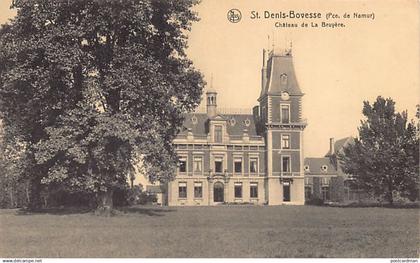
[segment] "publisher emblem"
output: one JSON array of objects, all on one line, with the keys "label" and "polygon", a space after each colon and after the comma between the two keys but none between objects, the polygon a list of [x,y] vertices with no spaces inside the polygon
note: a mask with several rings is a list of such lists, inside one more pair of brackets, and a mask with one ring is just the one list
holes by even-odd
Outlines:
[{"label": "publisher emblem", "polygon": [[237,23],[241,20],[242,16],[241,12],[237,9],[230,9],[227,14],[227,19],[232,23]]}]

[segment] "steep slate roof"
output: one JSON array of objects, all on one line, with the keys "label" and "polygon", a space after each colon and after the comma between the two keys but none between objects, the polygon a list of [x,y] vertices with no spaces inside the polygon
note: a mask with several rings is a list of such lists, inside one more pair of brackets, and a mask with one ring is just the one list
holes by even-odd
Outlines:
[{"label": "steep slate roof", "polygon": [[[269,58],[267,64],[267,81],[264,89],[261,94],[261,97],[265,95],[265,94],[280,95],[283,91],[287,91],[290,95],[303,95],[298,83],[295,73],[293,62],[293,58],[291,53],[282,54],[278,51],[274,51],[269,54]],[[282,74],[286,74],[288,79],[286,87],[281,83],[281,79],[280,77]],[[275,76],[272,78],[270,77]]]},{"label": "steep slate roof", "polygon": [[[256,127],[253,115],[251,114],[219,114],[211,119],[215,119],[220,118],[227,121],[227,131],[229,135],[242,136],[244,129],[248,129],[248,136],[257,136]],[[185,115],[185,118],[182,129],[179,135],[186,135],[188,132],[188,128],[191,128],[192,133],[196,135],[207,135],[208,131],[208,121],[209,119],[206,113],[189,113]],[[193,120],[194,116],[196,118],[197,122],[193,124]],[[249,120],[248,127],[246,121]],[[231,120],[234,120],[234,126],[233,124]]]},{"label": "steep slate roof", "polygon": [[[181,130],[180,135],[186,135],[188,131],[188,127],[192,129],[192,133],[198,135],[203,135],[207,134],[206,127],[206,123],[208,119],[208,117],[206,113],[189,113],[184,115],[185,119],[183,123],[183,126]],[[197,123],[195,124],[193,123],[192,118],[194,115],[197,119]]]},{"label": "steep slate roof", "polygon": [[[247,129],[249,137],[250,136],[255,136],[257,135],[255,122],[252,114],[225,114],[227,115],[222,115],[228,120],[227,125],[227,131],[229,135],[242,135],[245,128],[246,129]],[[235,120],[235,125],[231,125],[231,120]],[[246,124],[247,120],[249,120],[248,124]]]},{"label": "steep slate roof", "polygon": [[[350,136],[348,137],[347,137],[340,139],[336,141],[335,140],[334,147],[334,153],[336,154],[342,150],[343,148],[344,147],[350,143],[352,143],[354,142],[354,138]],[[330,154],[329,150],[325,155],[325,156],[329,156]]]},{"label": "steep slate roof", "polygon": [[[354,138],[350,136],[351,137],[348,137],[338,140],[337,141],[334,145],[335,149],[335,154],[336,154],[342,151],[343,147],[347,146],[349,144],[353,144],[354,142]],[[345,178],[351,177],[351,175],[344,173],[344,172],[340,163],[340,161],[338,161],[338,173],[339,175],[344,177]]]},{"label": "steep slate roof", "polygon": [[[304,161],[304,166],[309,166],[309,171],[305,171],[305,175],[337,175],[337,170],[336,170],[334,165],[333,165],[328,157],[323,157],[319,158],[305,158]],[[327,171],[323,171],[321,168],[324,164],[328,167]]]},{"label": "steep slate roof", "polygon": [[[342,171],[340,163],[338,163],[337,167],[331,162],[330,157],[330,152],[328,151],[325,155],[325,157],[317,158],[304,158],[304,166],[309,166],[309,171],[305,171],[305,175],[335,175],[342,176],[346,179],[350,176]],[[341,151],[347,145],[354,142],[354,138],[350,136],[351,137],[347,137],[337,140],[334,144],[334,153],[336,154]],[[327,172],[321,170],[322,165],[327,165],[328,169]]]}]

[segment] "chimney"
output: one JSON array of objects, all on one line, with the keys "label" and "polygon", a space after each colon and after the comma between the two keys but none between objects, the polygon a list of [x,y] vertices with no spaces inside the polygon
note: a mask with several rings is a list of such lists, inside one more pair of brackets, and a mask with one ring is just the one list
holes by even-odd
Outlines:
[{"label": "chimney", "polygon": [[258,105],[256,106],[254,106],[252,110],[253,116],[255,120],[258,120],[260,117],[260,109]]},{"label": "chimney", "polygon": [[244,128],[246,129],[243,129],[243,137],[242,135],[243,142],[249,143],[247,142],[249,142],[249,138],[248,129]]},{"label": "chimney", "polygon": [[335,143],[334,138],[330,138],[330,147],[329,154],[330,156],[334,155],[335,151],[334,146]]}]

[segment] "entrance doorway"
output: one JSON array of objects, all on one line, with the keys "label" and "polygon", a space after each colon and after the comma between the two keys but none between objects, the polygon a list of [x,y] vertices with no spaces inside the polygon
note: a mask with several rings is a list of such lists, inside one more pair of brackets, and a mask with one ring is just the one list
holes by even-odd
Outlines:
[{"label": "entrance doorway", "polygon": [[290,184],[289,182],[285,182],[284,184],[283,182],[283,201],[285,202],[289,202],[290,200]]},{"label": "entrance doorway", "polygon": [[214,202],[220,203],[218,202],[224,202],[224,187],[223,183],[219,182],[216,182],[214,185]]}]

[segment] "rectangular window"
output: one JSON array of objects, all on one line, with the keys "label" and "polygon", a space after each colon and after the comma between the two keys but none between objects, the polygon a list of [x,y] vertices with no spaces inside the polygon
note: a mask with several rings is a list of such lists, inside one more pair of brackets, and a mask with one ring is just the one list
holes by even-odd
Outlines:
[{"label": "rectangular window", "polygon": [[234,158],[234,172],[238,174],[241,174],[242,172],[242,158],[238,157]]},{"label": "rectangular window", "polygon": [[214,138],[216,143],[222,143],[222,126],[218,126],[220,125],[214,127]]},{"label": "rectangular window", "polygon": [[235,198],[242,198],[242,183],[235,183],[234,186],[234,190]]},{"label": "rectangular window", "polygon": [[322,185],[329,185],[329,178],[327,177],[323,177],[322,180]]},{"label": "rectangular window", "polygon": [[250,197],[253,198],[258,198],[258,183],[250,183]]},{"label": "rectangular window", "polygon": [[216,158],[215,159],[214,165],[215,167],[215,173],[223,173],[223,158],[218,157]]},{"label": "rectangular window", "polygon": [[311,178],[305,178],[305,185],[311,185],[312,183]]},{"label": "rectangular window", "polygon": [[322,188],[322,192],[323,200],[330,200],[330,190],[328,186],[323,186]]},{"label": "rectangular window", "polygon": [[281,105],[281,122],[284,123],[289,123],[290,121],[290,109],[289,105]]},{"label": "rectangular window", "polygon": [[305,200],[310,200],[312,197],[312,188],[309,186],[305,186]]},{"label": "rectangular window", "polygon": [[261,114],[263,122],[264,120],[265,122],[266,114],[266,108],[264,105],[262,108]]},{"label": "rectangular window", "polygon": [[286,182],[284,183],[283,184],[283,201],[288,202],[291,200],[290,197],[290,183]]},{"label": "rectangular window", "polygon": [[199,174],[201,174],[203,170],[202,169],[202,157],[194,157],[194,173]]},{"label": "rectangular window", "polygon": [[282,171],[285,172],[290,172],[290,157],[288,156],[283,156],[282,159]]},{"label": "rectangular window", "polygon": [[195,182],[194,185],[194,198],[202,198],[202,183],[200,182]]},{"label": "rectangular window", "polygon": [[258,158],[250,158],[250,173],[258,173]]},{"label": "rectangular window", "polygon": [[187,171],[187,157],[180,157],[179,160],[179,172],[182,173],[186,173]]},{"label": "rectangular window", "polygon": [[178,193],[179,191],[179,198],[187,198],[187,183],[185,182],[179,182]]},{"label": "rectangular window", "polygon": [[290,149],[290,135],[282,135],[282,149]]}]

